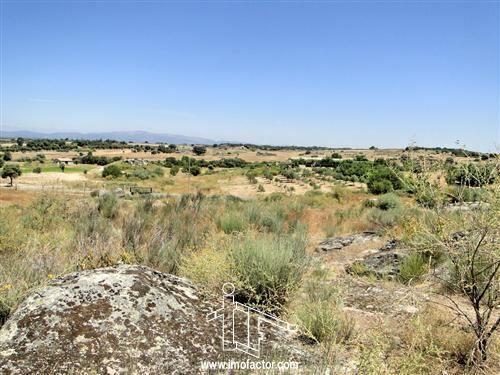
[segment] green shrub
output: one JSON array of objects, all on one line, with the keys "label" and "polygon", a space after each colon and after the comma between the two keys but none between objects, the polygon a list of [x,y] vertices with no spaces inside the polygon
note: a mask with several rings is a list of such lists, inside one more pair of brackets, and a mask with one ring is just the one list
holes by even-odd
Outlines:
[{"label": "green shrub", "polygon": [[117,215],[118,211],[118,200],[114,194],[108,193],[104,193],[98,200],[98,204],[97,208],[101,215],[109,219],[113,218]]},{"label": "green shrub", "polygon": [[263,172],[263,176],[270,181],[272,181],[274,177],[271,171],[270,170],[266,170]]},{"label": "green shrub", "polygon": [[289,168],[285,168],[280,171],[280,172],[284,177],[290,180],[296,179],[298,178],[298,174],[297,173],[294,169]]},{"label": "green shrub", "polygon": [[377,200],[373,199],[365,199],[362,204],[364,208],[365,207],[368,208],[372,208],[376,207],[377,203]]},{"label": "green shrub", "polygon": [[258,182],[256,178],[256,173],[253,171],[248,171],[246,175],[250,184],[257,184]]},{"label": "green shrub", "polygon": [[354,329],[353,321],[342,311],[341,293],[338,287],[334,284],[327,281],[325,272],[321,269],[313,271],[311,280],[307,282],[304,288],[305,300],[295,310],[295,316],[302,336],[317,343],[325,343],[327,344],[345,342],[352,336]]},{"label": "green shrub", "polygon": [[282,200],[285,196],[283,193],[280,193],[274,192],[272,193],[266,197],[265,196],[265,201],[268,202],[277,202]]},{"label": "green shrub", "polygon": [[259,219],[257,223],[260,229],[266,230],[270,232],[279,232],[283,229],[284,225],[283,218],[279,213],[275,212],[271,212],[268,210],[267,212],[263,212]]},{"label": "green shrub", "polygon": [[9,151],[5,151],[3,155],[3,160],[6,161],[12,161],[12,153]]},{"label": "green shrub", "polygon": [[122,173],[122,172],[118,165],[114,164],[104,167],[102,174],[102,177],[105,177],[110,176],[114,178],[120,177]]},{"label": "green shrub", "polygon": [[482,188],[472,188],[465,186],[450,186],[447,190],[448,199],[451,203],[470,202],[476,202],[484,200],[485,192]]},{"label": "green shrub", "polygon": [[320,190],[318,189],[313,188],[313,190],[307,191],[304,195],[299,198],[301,202],[307,206],[314,207],[322,207],[327,203],[329,199],[333,198],[332,194],[329,197]]},{"label": "green shrub", "polygon": [[265,190],[262,184],[259,184],[259,185],[257,189],[258,192],[265,192]]},{"label": "green shrub", "polygon": [[175,176],[176,176],[179,171],[180,167],[175,165],[170,168],[170,175]]},{"label": "green shrub", "polygon": [[388,193],[394,190],[398,190],[403,188],[403,184],[402,177],[398,173],[387,167],[382,165],[379,165],[369,174],[367,186],[369,191],[374,194],[383,194]]},{"label": "green shrub", "polygon": [[42,171],[41,167],[36,167],[32,169],[33,174],[34,173],[37,173],[38,174],[42,172]]},{"label": "green shrub", "polygon": [[134,169],[133,174],[133,176],[142,180],[145,180],[150,178],[151,177],[151,173],[145,168],[143,167],[138,168]]},{"label": "green shrub", "polygon": [[441,204],[441,200],[442,201],[440,192],[435,191],[427,189],[428,190],[417,191],[415,194],[415,199],[418,204],[423,207],[428,208],[433,208],[437,207]]},{"label": "green shrub", "polygon": [[472,187],[479,187],[494,183],[498,178],[498,171],[496,165],[490,162],[483,162],[481,163],[471,163],[452,166],[448,168],[446,178],[447,183]]},{"label": "green shrub", "polygon": [[192,166],[185,166],[182,168],[182,172],[187,174],[191,174],[193,176],[197,176],[201,174],[201,169],[199,166],[195,165],[190,165]]},{"label": "green shrub", "polygon": [[153,172],[152,170],[153,175],[160,177],[162,177],[164,175],[164,171],[162,167],[158,166],[156,166],[153,170]]},{"label": "green shrub", "polygon": [[283,207],[275,204],[269,205],[263,205],[256,202],[247,202],[245,209],[245,214],[249,222],[255,225],[259,231],[276,232],[281,232],[284,228],[284,219],[285,213]]},{"label": "green shrub", "polygon": [[23,213],[22,219],[24,227],[34,230],[47,231],[52,230],[62,224],[66,218],[68,208],[65,201],[60,199],[57,195],[48,193],[43,193],[34,200],[24,214]]},{"label": "green shrub", "polygon": [[395,226],[401,222],[405,213],[402,209],[394,209],[385,211],[380,209],[372,209],[367,216],[368,221],[383,229],[387,229]]},{"label": "green shrub", "polygon": [[418,252],[411,252],[403,261],[400,266],[400,271],[398,277],[400,281],[406,284],[418,279],[427,273],[429,269],[428,264],[426,257],[422,254]]},{"label": "green shrub", "polygon": [[304,234],[298,232],[292,235],[281,236],[273,234],[253,236],[249,233],[242,238],[235,239],[230,245],[230,257],[234,266],[236,289],[235,296],[239,301],[256,305],[270,312],[276,313],[282,310],[290,295],[299,285],[308,264],[308,258],[305,251],[306,247],[306,238]]},{"label": "green shrub", "polygon": [[217,219],[217,227],[225,233],[228,234],[235,232],[242,232],[246,230],[248,223],[245,218],[241,213],[229,211],[225,213]]},{"label": "green shrub", "polygon": [[399,208],[403,205],[402,204],[400,198],[396,195],[392,193],[388,193],[388,194],[383,195],[377,199],[376,206],[378,208],[382,210],[387,210]]},{"label": "green shrub", "polygon": [[386,179],[378,180],[370,179],[367,184],[368,189],[370,193],[375,194],[385,194],[393,191],[394,189],[393,185],[392,185],[391,181],[390,181]]},{"label": "green shrub", "polygon": [[329,301],[319,301],[317,302],[307,302],[301,305],[296,313],[298,322],[302,335],[319,343],[343,342],[347,341],[352,336],[354,327],[352,319],[349,319],[342,311]]}]

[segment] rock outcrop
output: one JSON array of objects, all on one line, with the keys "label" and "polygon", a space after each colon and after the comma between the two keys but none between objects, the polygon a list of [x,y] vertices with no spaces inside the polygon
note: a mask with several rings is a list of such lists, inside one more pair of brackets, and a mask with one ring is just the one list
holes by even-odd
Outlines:
[{"label": "rock outcrop", "polygon": [[108,374],[129,373],[152,374],[181,373],[199,373],[201,361],[216,360],[223,354],[221,349],[220,322],[207,320],[207,314],[217,308],[221,301],[205,299],[190,282],[184,279],[154,271],[146,267],[122,265],[70,274],[54,280],[45,288],[28,296],[0,330],[0,368],[2,374],[53,373],[91,373]]},{"label": "rock outcrop", "polygon": [[354,243],[362,243],[377,238],[376,233],[367,231],[361,233],[343,237],[339,237],[327,238],[321,241],[316,248],[316,252],[328,252],[334,250],[340,250]]},{"label": "rock outcrop", "polygon": [[354,273],[364,275],[374,275],[380,278],[384,278],[389,279],[394,278],[399,274],[401,263],[405,260],[408,255],[407,249],[402,248],[400,242],[396,240],[390,240],[377,250],[370,253],[362,258],[357,260],[353,263],[346,266],[345,268],[348,273]]}]

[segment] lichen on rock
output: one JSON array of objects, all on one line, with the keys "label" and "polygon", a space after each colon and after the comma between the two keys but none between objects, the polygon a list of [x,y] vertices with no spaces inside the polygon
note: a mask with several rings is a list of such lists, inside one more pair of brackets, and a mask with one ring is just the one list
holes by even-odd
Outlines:
[{"label": "lichen on rock", "polygon": [[208,322],[205,316],[217,306],[218,301],[203,297],[188,280],[165,274],[140,266],[121,265],[75,273],[53,280],[47,287],[28,296],[0,330],[0,369],[6,374],[45,373],[191,373],[199,371],[201,361],[216,360],[221,357],[219,327],[216,321]]}]

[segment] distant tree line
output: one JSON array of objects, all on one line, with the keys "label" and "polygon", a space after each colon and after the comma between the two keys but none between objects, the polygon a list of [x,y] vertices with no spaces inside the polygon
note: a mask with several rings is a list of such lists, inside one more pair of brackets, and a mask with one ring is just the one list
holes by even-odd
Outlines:
[{"label": "distant tree line", "polygon": [[410,146],[412,147],[406,147],[404,151],[410,151],[412,150],[417,151],[421,150],[426,151],[433,151],[437,153],[449,153],[457,157],[470,157],[481,158],[486,161],[489,158],[495,158],[497,155],[494,153],[484,153],[473,151],[468,150],[461,148],[434,147]]},{"label": "distant tree line", "polygon": [[15,140],[15,144],[9,146],[5,146],[0,145],[0,151],[20,152],[37,151],[49,150],[50,151],[70,151],[77,150],[82,148],[91,150],[96,149],[131,149],[135,152],[147,151],[159,153],[167,153],[176,152],[177,146],[172,144],[168,145],[161,144],[157,146],[153,145],[132,145],[123,141],[117,141],[109,139],[103,140],[86,140],[82,139],[72,140],[67,138],[65,139],[27,139],[19,137]]},{"label": "distant tree line", "polygon": [[86,155],[73,158],[73,161],[77,164],[94,164],[103,166],[112,163],[120,160],[123,159],[119,156],[112,157],[110,158],[102,156],[95,156],[91,153],[93,152],[88,152]]},{"label": "distant tree line", "polygon": [[[222,143],[217,145],[213,145],[213,147],[223,148],[226,147],[243,147],[252,151],[256,150],[275,151],[285,150],[306,151],[314,151],[327,150],[332,149],[327,147],[313,146],[285,146],[263,145],[258,145],[246,143]],[[351,148],[339,148],[339,150],[348,150]]]}]

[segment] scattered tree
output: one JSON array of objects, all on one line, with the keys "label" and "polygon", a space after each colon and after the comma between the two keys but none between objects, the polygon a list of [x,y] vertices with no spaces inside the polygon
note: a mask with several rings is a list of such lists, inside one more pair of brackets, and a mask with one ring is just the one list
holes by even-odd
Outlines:
[{"label": "scattered tree", "polygon": [[121,176],[122,172],[120,168],[115,164],[114,164],[107,166],[103,169],[102,176],[103,177],[112,176],[110,177],[116,178]]},{"label": "scattered tree", "polygon": [[22,175],[22,172],[18,165],[11,165],[7,164],[9,165],[5,165],[2,171],[2,178],[9,178],[10,180],[10,186],[13,186],[13,180],[18,177]]},{"label": "scattered tree", "polygon": [[193,148],[193,152],[194,154],[199,156],[202,155],[206,153],[206,148],[203,146],[194,146]]}]

